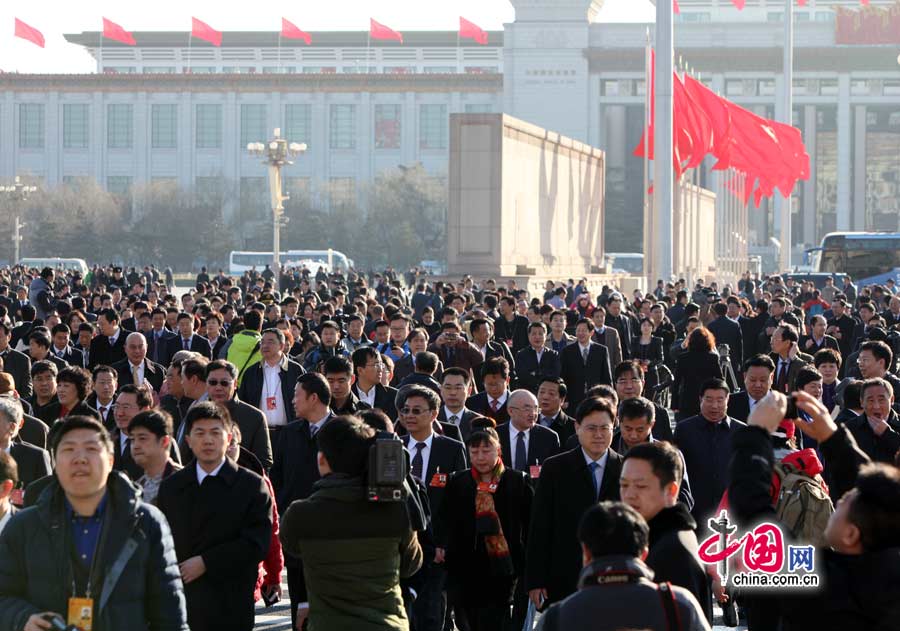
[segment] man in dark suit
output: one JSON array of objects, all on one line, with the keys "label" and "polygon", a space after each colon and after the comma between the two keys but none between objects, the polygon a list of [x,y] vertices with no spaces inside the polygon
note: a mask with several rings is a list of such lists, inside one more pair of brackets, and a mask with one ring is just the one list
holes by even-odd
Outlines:
[{"label": "man in dark suit", "polygon": [[744,390],[729,396],[727,413],[729,417],[745,422],[753,408],[766,396],[772,387],[775,368],[775,364],[768,355],[758,355],[748,359],[743,366]]},{"label": "man in dark suit", "polygon": [[484,381],[484,390],[468,398],[465,404],[467,408],[480,415],[492,418],[499,424],[509,420],[509,415],[507,409],[508,389],[510,380],[509,365],[503,357],[496,357],[482,363],[482,374]]},{"label": "man in dark suit", "polygon": [[455,321],[448,321],[441,324],[441,332],[427,350],[435,354],[445,368],[458,367],[476,372],[485,359],[479,350],[463,336],[459,324]]},{"label": "man in dark suit", "polygon": [[606,308],[607,312],[605,321],[605,325],[616,329],[618,333],[623,359],[629,359],[631,356],[630,344],[635,331],[638,327],[627,314],[622,312],[623,302],[623,298],[621,294],[617,293],[613,293],[608,300]]},{"label": "man in dark suit", "polygon": [[742,331],[744,352],[746,357],[752,357],[760,352],[758,343],[758,339],[766,324],[769,317],[768,312],[768,302],[764,300],[760,300],[756,302],[756,314],[749,317],[741,318],[740,323]]},{"label": "man in dark suit", "polygon": [[616,411],[608,401],[597,397],[583,401],[575,418],[579,447],[552,457],[543,464],[536,487],[526,553],[525,586],[532,601],[537,606],[562,600],[575,591],[582,564],[582,553],[577,536],[578,525],[585,510],[599,501],[618,500],[622,457],[610,448],[616,421]]},{"label": "man in dark suit", "polygon": [[437,420],[442,423],[451,424],[459,428],[460,434],[463,441],[467,440],[472,431],[472,421],[481,416],[466,407],[466,396],[470,383],[470,373],[460,368],[449,368],[441,375],[441,388],[440,392],[443,403],[438,414]]},{"label": "man in dark suit", "polygon": [[[503,357],[509,364],[511,382],[516,383],[515,362],[510,348],[506,343],[493,339],[493,320],[478,318],[471,321],[469,330],[472,338],[472,343],[482,354],[485,362],[494,357]],[[481,367],[474,370],[475,388],[479,391],[484,389]]]},{"label": "man in dark suit", "polygon": [[516,313],[516,301],[514,297],[506,295],[501,298],[498,305],[501,314],[494,322],[494,333],[498,341],[509,346],[514,356],[520,350],[525,348],[529,345],[527,328],[529,323],[526,317]]},{"label": "man in dark suit", "polygon": [[527,390],[516,390],[510,394],[508,406],[511,421],[497,426],[497,433],[500,439],[502,458],[505,466],[523,472],[533,480],[540,476],[540,468],[545,461],[559,452],[560,446],[558,435],[551,430],[536,423],[539,415],[538,399]]},{"label": "man in dark suit", "polygon": [[63,370],[68,364],[62,359],[50,352],[50,348],[52,344],[51,338],[46,329],[42,327],[38,327],[28,336],[28,343],[29,347],[27,353],[32,364],[39,361],[49,361],[55,365],[58,371]]},{"label": "man in dark suit", "polygon": [[799,344],[800,349],[806,354],[814,356],[817,351],[828,348],[838,351],[840,350],[838,342],[834,337],[825,333],[827,326],[827,320],[821,315],[815,315],[810,320],[810,325],[811,333],[801,337]]},{"label": "man in dark suit", "polygon": [[862,382],[862,402],[864,413],[847,421],[846,425],[854,437],[860,449],[868,455],[873,461],[893,464],[900,449],[900,420],[892,409],[895,399],[893,388],[884,378],[873,378]]},{"label": "man in dark suit", "polygon": [[66,364],[84,368],[85,366],[84,354],[79,350],[72,347],[70,343],[71,333],[69,326],[64,323],[59,323],[51,329],[52,345],[49,350],[50,354],[58,358]]},{"label": "man in dark suit", "polygon": [[272,443],[276,442],[276,437],[287,424],[296,420],[292,403],[294,388],[300,375],[305,372],[301,365],[291,360],[283,351],[285,336],[281,330],[273,328],[263,331],[260,349],[262,360],[248,368],[244,373],[238,393],[241,400],[257,407],[264,412]]},{"label": "man in dark suit", "polygon": [[599,384],[612,385],[612,375],[608,350],[605,346],[592,341],[594,329],[592,321],[586,318],[579,320],[576,326],[576,337],[577,343],[567,346],[561,353],[561,376],[568,389],[568,399],[572,410],[576,409],[578,405],[584,398],[584,393],[593,386]]},{"label": "man in dark suit", "polygon": [[727,416],[729,392],[727,384],[722,379],[710,379],[700,386],[700,414],[683,420],[675,428],[675,443],[684,456],[687,473],[691,480],[691,489],[695,504],[692,510],[692,515],[698,524],[705,524],[709,516],[713,514],[728,486],[728,468],[731,452],[731,437],[738,427],[746,426],[741,422]]},{"label": "man in dark suit", "polygon": [[273,461],[270,436],[266,424],[266,419],[261,410],[250,404],[242,401],[236,396],[238,368],[226,360],[214,360],[205,367],[207,393],[210,401],[223,405],[227,408],[232,420],[241,431],[241,446],[253,453],[259,460],[266,472],[271,468]]},{"label": "man in dark suit", "polygon": [[773,388],[779,392],[788,394],[794,391],[796,378],[802,369],[813,362],[813,358],[799,351],[799,335],[797,329],[792,324],[780,324],[772,334],[771,345],[773,351],[770,356],[776,367]]},{"label": "man in dark suit", "polygon": [[177,321],[177,325],[179,333],[175,338],[171,338],[167,343],[167,353],[166,364],[170,363],[172,358],[179,350],[188,350],[199,354],[208,359],[212,359],[212,350],[207,339],[194,333],[194,316],[183,312],[178,314]]},{"label": "man in dark suit", "polygon": [[98,318],[98,323],[101,333],[92,339],[90,346],[89,357],[89,368],[93,369],[96,365],[111,365],[126,358],[125,345],[126,335],[119,326],[119,315],[113,308],[102,310]]},{"label": "man in dark suit", "polygon": [[[327,380],[320,373],[305,373],[298,378],[292,399],[295,417],[299,419],[287,425],[274,445],[274,460],[270,475],[280,515],[283,515],[292,502],[309,497],[314,483],[320,478],[317,462],[318,448],[314,436],[332,417],[330,410],[331,395]],[[302,565],[298,559],[285,555],[292,620],[296,620],[297,605],[308,600]]]},{"label": "man in dark suit", "polygon": [[117,372],[117,382],[120,387],[130,384],[135,384],[149,383],[155,392],[159,393],[165,379],[165,370],[162,366],[147,359],[147,344],[145,336],[141,333],[135,332],[128,334],[126,338],[126,359],[116,363],[112,366]]},{"label": "man in dark suit", "polygon": [[545,347],[547,332],[547,326],[542,322],[531,322],[528,327],[528,335],[529,347],[519,350],[515,356],[515,362],[517,367],[518,387],[523,388],[536,393],[541,380],[546,377],[555,378],[560,376],[561,369],[559,353]]},{"label": "man in dark suit", "polygon": [[739,375],[743,359],[743,337],[740,324],[727,316],[728,309],[726,304],[722,302],[714,303],[712,310],[716,317],[706,327],[713,333],[717,345],[725,345],[729,347],[731,364],[735,374]]},{"label": "man in dark suit", "polygon": [[538,399],[539,413],[537,424],[552,430],[557,434],[561,449],[571,437],[575,435],[574,419],[565,413],[562,408],[566,404],[567,396],[567,387],[563,379],[544,379],[539,386],[537,398]]},{"label": "man in dark suit", "polygon": [[166,313],[163,309],[155,308],[151,313],[151,319],[152,327],[150,331],[145,334],[148,343],[147,348],[147,355],[156,363],[163,365],[167,365],[168,355],[168,345],[171,340],[177,337],[177,335],[165,328],[166,320]]},{"label": "man in dark suit", "polygon": [[352,386],[352,393],[362,402],[373,408],[381,409],[394,422],[397,418],[397,411],[395,401],[397,390],[391,387],[382,385],[380,381],[381,371],[385,369],[380,355],[373,347],[368,346],[358,348],[352,355],[353,368],[355,375],[355,380]]},{"label": "man in dark suit", "polygon": [[111,433],[114,445],[114,458],[113,469],[124,472],[133,480],[139,479],[144,473],[142,468],[134,461],[131,451],[131,441],[128,432],[128,427],[133,417],[141,412],[151,410],[153,406],[152,391],[144,384],[139,385],[129,384],[121,389],[116,399],[114,410],[115,429]]},{"label": "man in dark suit", "polygon": [[0,452],[8,450],[18,466],[19,480],[23,488],[35,480],[50,474],[51,470],[50,456],[46,450],[22,441],[18,434],[24,422],[24,417],[20,403],[16,399],[9,397],[0,397]]},{"label": "man in dark suit", "polygon": [[15,389],[22,398],[26,399],[32,396],[32,384],[30,372],[31,364],[30,359],[24,354],[13,349],[10,345],[10,337],[11,329],[8,321],[0,318],[0,359],[3,363],[3,371],[10,374],[13,378],[15,383]]},{"label": "man in dark suit", "polygon": [[[427,489],[432,516],[439,513],[446,485],[451,475],[466,468],[466,453],[462,443],[433,432],[433,424],[437,418],[440,399],[433,391],[423,386],[411,385],[406,390],[399,420],[408,433],[401,438],[411,456],[410,471]],[[412,611],[413,624],[420,629],[442,629],[445,614],[442,593],[446,575],[443,565],[443,550],[436,549],[434,540],[446,540],[440,531],[433,532],[442,526],[438,521],[433,521],[421,538],[425,561],[421,570],[411,580],[420,585]]]},{"label": "man in dark suit", "polygon": [[[634,360],[626,360],[614,369],[615,389],[620,403],[625,400],[643,396],[644,384],[644,374],[639,363]],[[653,425],[652,434],[655,439],[673,442],[673,436],[669,413],[667,409],[660,405],[654,403],[655,413],[655,421]]]},{"label": "man in dark suit", "polygon": [[253,595],[257,580],[259,564],[267,556],[272,536],[272,500],[264,479],[227,458],[226,451],[232,437],[232,421],[222,408],[210,402],[201,402],[191,409],[185,420],[188,439],[196,461],[164,480],[160,487],[157,504],[169,522],[185,588],[189,625],[193,631],[213,631],[217,629],[252,629],[255,615]]}]

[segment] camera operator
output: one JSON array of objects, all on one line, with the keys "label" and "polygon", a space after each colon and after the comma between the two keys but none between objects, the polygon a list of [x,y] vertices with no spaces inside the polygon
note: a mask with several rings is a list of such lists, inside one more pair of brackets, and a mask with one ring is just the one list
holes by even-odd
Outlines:
[{"label": "camera operator", "polygon": [[332,418],[316,435],[318,447],[317,465],[322,478],[316,482],[310,498],[294,501],[283,516],[280,536],[285,552],[302,560],[309,601],[299,605],[296,627],[301,629],[308,616],[317,631],[343,630],[362,628],[407,630],[409,626],[403,603],[399,581],[414,574],[422,565],[423,553],[403,502],[373,502],[366,499],[366,482],[370,449],[374,443],[375,431],[354,416]]}]

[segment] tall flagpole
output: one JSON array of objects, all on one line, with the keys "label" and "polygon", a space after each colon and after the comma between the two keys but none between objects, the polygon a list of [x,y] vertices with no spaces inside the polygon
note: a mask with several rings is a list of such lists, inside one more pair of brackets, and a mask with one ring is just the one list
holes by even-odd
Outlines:
[{"label": "tall flagpole", "polygon": [[655,131],[654,150],[654,214],[652,244],[652,257],[654,261],[651,282],[657,279],[670,280],[673,274],[673,133],[673,56],[674,32],[672,0],[657,0],[656,7]]},{"label": "tall flagpole", "polygon": [[102,55],[103,51],[103,33],[101,30],[99,37],[99,56],[98,69],[98,73],[102,74],[104,73],[103,64],[103,59]]},{"label": "tall flagpole", "polygon": [[[785,0],[785,9],[783,73],[784,79],[782,109],[782,122],[788,125],[793,125],[792,107],[793,69],[793,41],[794,37],[793,12],[793,0]],[[781,247],[779,260],[781,271],[787,271],[791,270],[792,224],[792,199],[790,193],[785,197],[778,193],[780,212],[779,217],[779,236]]]},{"label": "tall flagpole", "polygon": [[647,287],[654,287],[655,279],[650,277],[652,269],[651,253],[653,244],[651,240],[653,232],[652,227],[653,216],[649,188],[649,137],[652,126],[651,111],[651,96],[653,91],[651,83],[652,72],[651,67],[651,53],[650,32],[648,27],[646,31],[645,58],[645,101],[644,124],[643,193],[644,240],[643,238],[644,264],[643,272],[647,277]]},{"label": "tall flagpole", "polygon": [[192,74],[192,65],[191,48],[193,35],[192,37],[192,30],[189,34],[188,53],[188,74]]}]

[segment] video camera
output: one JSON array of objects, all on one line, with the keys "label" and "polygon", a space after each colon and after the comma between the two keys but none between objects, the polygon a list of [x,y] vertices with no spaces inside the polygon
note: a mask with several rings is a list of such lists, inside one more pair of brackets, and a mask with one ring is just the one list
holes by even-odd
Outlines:
[{"label": "video camera", "polygon": [[405,500],[404,485],[407,474],[407,466],[405,450],[403,444],[397,436],[386,432],[377,432],[374,443],[370,448],[369,453],[367,488],[367,500],[375,502],[400,502]]}]

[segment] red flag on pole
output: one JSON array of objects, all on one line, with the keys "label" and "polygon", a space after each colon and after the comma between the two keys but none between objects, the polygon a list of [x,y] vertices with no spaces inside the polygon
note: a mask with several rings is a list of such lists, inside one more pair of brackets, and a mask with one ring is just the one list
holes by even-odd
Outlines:
[{"label": "red flag on pole", "polygon": [[14,36],[27,40],[42,48],[45,48],[45,41],[42,33],[38,30],[26,24],[17,18],[15,18],[15,25]]},{"label": "red flag on pole", "polygon": [[710,124],[712,132],[712,145],[710,151],[718,159],[718,163],[714,166],[714,170],[723,170],[729,167],[731,148],[733,141],[731,134],[731,117],[727,106],[720,97],[702,83],[689,75],[685,80],[685,87],[688,94],[695,105],[703,110]]},{"label": "red flag on pole", "polygon": [[870,6],[870,0],[860,0],[861,5],[864,6]]},{"label": "red flag on pole", "polygon": [[673,8],[674,14],[679,15],[680,13],[680,8],[678,0],[673,0]]},{"label": "red flag on pole", "polygon": [[807,1],[809,0],[798,0],[798,2],[799,6],[804,7],[807,5]]},{"label": "red flag on pole", "polygon": [[402,34],[370,18],[370,32],[369,34],[372,39],[383,40],[392,40],[400,42],[402,45],[403,41]]},{"label": "red flag on pole", "polygon": [[282,24],[281,37],[289,39],[299,39],[304,41],[307,45],[311,45],[311,35],[308,33],[303,31],[286,19],[282,17]]},{"label": "red flag on pole", "polygon": [[103,26],[103,36],[108,39],[114,40],[127,45],[135,46],[136,42],[131,33],[127,31],[119,25],[105,18],[102,18]]},{"label": "red flag on pole", "polygon": [[475,24],[460,16],[459,21],[459,37],[461,38],[474,40],[477,44],[486,45],[488,42],[488,36],[485,31]]},{"label": "red flag on pole", "polygon": [[744,9],[746,0],[731,0],[734,5],[738,10],[742,10]]},{"label": "red flag on pole", "polygon": [[199,39],[206,41],[216,47],[220,47],[222,42],[222,32],[214,29],[204,22],[196,18],[192,17],[192,36]]}]

